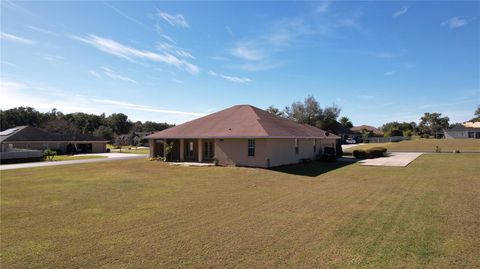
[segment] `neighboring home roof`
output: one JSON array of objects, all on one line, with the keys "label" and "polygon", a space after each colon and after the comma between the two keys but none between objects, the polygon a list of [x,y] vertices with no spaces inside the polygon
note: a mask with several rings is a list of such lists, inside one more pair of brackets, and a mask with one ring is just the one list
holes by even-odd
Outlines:
[{"label": "neighboring home roof", "polygon": [[351,132],[356,133],[360,133],[364,130],[370,131],[371,132],[376,135],[383,135],[383,131],[380,130],[372,126],[366,125],[362,125],[358,126],[355,126],[351,128],[350,129]]},{"label": "neighboring home roof", "polygon": [[331,138],[335,139],[339,137],[318,128],[305,124],[300,124],[288,119],[282,118],[266,111],[250,105],[238,105],[226,109],[182,124],[153,134],[146,138],[153,139],[180,138]]},{"label": "neighboring home roof", "polygon": [[476,122],[466,122],[462,125],[468,128],[480,128],[480,121]]},{"label": "neighboring home roof", "polygon": [[455,125],[449,128],[444,130],[446,132],[450,132],[467,131],[480,131],[480,127],[476,128],[471,127],[467,127],[464,125],[459,124],[455,124]]},{"label": "neighboring home roof", "polygon": [[43,130],[35,127],[25,126],[19,126],[0,132],[0,143],[7,142],[35,141],[93,141],[105,142],[106,140],[102,138],[89,135],[81,134],[76,134],[70,135],[66,134],[50,133]]}]

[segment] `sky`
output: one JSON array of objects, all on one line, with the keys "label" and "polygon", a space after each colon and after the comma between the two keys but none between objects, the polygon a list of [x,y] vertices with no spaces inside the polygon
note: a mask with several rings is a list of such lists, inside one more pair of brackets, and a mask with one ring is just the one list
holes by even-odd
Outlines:
[{"label": "sky", "polygon": [[68,2],[64,1],[32,1],[24,2],[1,0],[0,33],[0,109],[30,106],[44,112],[55,108],[65,113],[80,112],[100,114],[125,113],[133,120],[180,123],[238,104],[250,104],[264,109],[271,105],[281,108],[312,94],[323,106],[338,105],[342,110],[341,116],[348,116],[355,125],[366,124],[378,126],[391,121],[418,121],[424,112],[439,112],[451,118],[450,123],[469,121],[480,102],[480,1],[318,1],[261,1],[161,1],[157,2],[101,1]]}]

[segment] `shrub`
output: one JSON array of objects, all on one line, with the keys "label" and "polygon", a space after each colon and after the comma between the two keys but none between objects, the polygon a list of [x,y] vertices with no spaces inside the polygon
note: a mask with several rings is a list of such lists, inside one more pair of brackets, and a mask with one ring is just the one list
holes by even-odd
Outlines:
[{"label": "shrub", "polygon": [[354,150],[353,152],[353,156],[358,159],[369,158],[373,158],[384,157],[386,152],[387,152],[387,149],[383,147],[375,147],[365,150],[360,149],[358,150]]},{"label": "shrub", "polygon": [[324,150],[324,152],[322,156],[322,160],[327,161],[332,161],[336,160],[337,157],[335,153],[335,148],[331,147],[325,147]]},{"label": "shrub", "polygon": [[358,159],[365,158],[367,157],[367,154],[365,150],[354,150],[353,152],[353,156]]},{"label": "shrub", "polygon": [[366,151],[367,155],[369,158],[373,158],[384,157],[386,152],[387,152],[387,149],[383,147],[374,147],[367,150]]},{"label": "shrub", "polygon": [[43,152],[43,157],[45,160],[49,160],[49,161],[53,160],[53,159],[57,154],[57,152],[53,150],[49,149],[45,149]]},{"label": "shrub", "polygon": [[166,162],[166,157],[161,156],[157,155],[157,156],[152,157],[151,156],[150,161],[159,161]]}]

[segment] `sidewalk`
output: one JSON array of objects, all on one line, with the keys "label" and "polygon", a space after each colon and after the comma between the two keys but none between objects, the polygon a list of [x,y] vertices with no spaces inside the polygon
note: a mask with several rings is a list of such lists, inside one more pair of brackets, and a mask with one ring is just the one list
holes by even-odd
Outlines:
[{"label": "sidewalk", "polygon": [[79,160],[59,161],[55,161],[47,162],[49,161],[39,162],[22,163],[12,164],[4,164],[0,165],[0,171],[6,170],[26,168],[45,167],[50,166],[54,166],[75,164],[90,163],[112,161],[123,160],[138,159],[147,158],[147,155],[134,154],[122,153],[100,153],[96,154],[80,154],[75,156],[86,156],[84,155],[93,156],[104,156],[108,158],[103,158],[85,159]]}]

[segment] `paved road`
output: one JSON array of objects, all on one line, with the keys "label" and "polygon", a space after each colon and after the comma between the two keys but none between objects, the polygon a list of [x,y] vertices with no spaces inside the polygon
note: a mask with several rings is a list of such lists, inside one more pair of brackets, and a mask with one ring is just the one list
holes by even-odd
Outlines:
[{"label": "paved road", "polygon": [[[139,159],[148,157],[145,155],[138,154],[116,153],[100,153],[98,154],[87,154],[90,155],[104,156],[108,158],[104,158],[85,159],[79,160],[60,161],[48,162],[33,162],[29,163],[9,164],[0,165],[0,170],[6,170],[26,168],[42,167],[51,166],[65,165],[76,164],[89,163],[102,162],[122,160]],[[81,155],[75,155],[78,156],[83,156]]]}]

